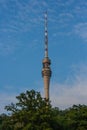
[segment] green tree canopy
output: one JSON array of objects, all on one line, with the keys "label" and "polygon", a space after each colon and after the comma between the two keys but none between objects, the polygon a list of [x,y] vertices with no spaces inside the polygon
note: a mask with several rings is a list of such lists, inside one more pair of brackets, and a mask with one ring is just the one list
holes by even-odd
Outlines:
[{"label": "green tree canopy", "polygon": [[[41,97],[40,93],[33,90],[29,91],[24,92],[26,93],[21,93],[20,95],[16,97],[18,102],[16,104],[12,103],[4,108],[6,109],[6,110],[11,112],[11,115],[7,118],[9,119],[5,122],[4,126],[6,126],[5,130],[11,130],[9,129],[14,130],[56,130],[58,127],[59,129],[59,124],[58,126],[56,122],[55,121],[55,117],[54,119],[52,108],[49,101],[47,101]],[[55,126],[53,125],[52,121],[53,122],[55,123]],[[54,128],[56,125],[56,128],[54,129]],[[7,127],[6,125],[7,122]]]},{"label": "green tree canopy", "polygon": [[53,108],[48,100],[47,102],[46,100],[42,98],[40,93],[33,90],[29,91],[24,92],[26,93],[21,93],[20,95],[16,97],[17,99],[17,103],[12,103],[4,108],[8,111],[10,111],[10,115],[2,114],[0,116],[0,130],[87,130],[87,106],[85,105],[74,105],[70,108],[64,110],[60,110],[57,107]]}]

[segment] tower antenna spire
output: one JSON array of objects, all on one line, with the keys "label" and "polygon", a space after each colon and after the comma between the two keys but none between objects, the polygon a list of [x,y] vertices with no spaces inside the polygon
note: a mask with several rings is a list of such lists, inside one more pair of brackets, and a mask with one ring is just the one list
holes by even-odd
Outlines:
[{"label": "tower antenna spire", "polygon": [[47,14],[47,10],[45,13],[45,57],[48,57],[48,35],[47,22],[47,16],[48,18]]}]

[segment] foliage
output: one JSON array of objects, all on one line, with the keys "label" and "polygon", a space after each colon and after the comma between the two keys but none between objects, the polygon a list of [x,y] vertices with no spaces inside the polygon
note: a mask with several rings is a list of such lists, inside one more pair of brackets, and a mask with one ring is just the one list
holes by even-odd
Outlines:
[{"label": "foliage", "polygon": [[26,93],[21,93],[20,95],[16,97],[18,101],[16,104],[12,103],[4,108],[6,109],[6,110],[11,112],[10,115],[2,114],[0,116],[0,130],[87,130],[87,106],[85,105],[74,105],[70,108],[63,110],[58,110],[60,109],[56,107],[54,108],[53,109],[49,101],[47,101],[41,97],[40,93],[33,90],[29,91],[24,92]]},{"label": "foliage", "polygon": [[73,105],[73,107],[63,111],[62,114],[63,112],[62,117],[62,121],[64,130],[87,130],[87,106],[85,105]]},{"label": "foliage", "polygon": [[[40,93],[38,92],[36,92],[33,90],[29,91],[26,91],[26,93],[22,93],[18,96],[16,97],[18,101],[16,104],[11,103],[11,104],[5,107],[5,108],[7,111],[11,111],[11,114],[6,121],[5,123],[4,121],[4,129],[7,130],[11,130],[9,129],[14,130],[54,130],[52,123],[52,122],[56,122],[54,121],[55,119],[52,115],[53,111],[52,113],[51,107],[52,108],[49,101],[47,101],[41,97]],[[56,123],[56,128],[58,127]]]}]

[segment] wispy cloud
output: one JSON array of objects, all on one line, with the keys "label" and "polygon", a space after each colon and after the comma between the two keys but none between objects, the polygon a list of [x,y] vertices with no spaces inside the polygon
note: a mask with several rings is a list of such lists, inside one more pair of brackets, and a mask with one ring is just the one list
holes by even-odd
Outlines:
[{"label": "wispy cloud", "polygon": [[15,86],[7,85],[3,87],[4,88],[0,90],[0,114],[3,113],[9,113],[4,109],[6,105],[8,105],[12,103],[16,103],[17,101],[16,96],[20,95],[21,92],[26,92],[24,91],[29,90],[29,87],[23,87],[23,86],[19,88],[19,87],[16,88]]},{"label": "wispy cloud", "polygon": [[[6,8],[4,8],[2,13],[5,12],[3,16],[4,18],[4,20],[0,25],[1,26],[0,29],[2,32],[19,32],[17,33],[24,32],[22,33],[32,31],[34,27],[40,26],[42,25],[40,25],[43,20],[43,14],[45,10],[48,10],[49,14],[49,20],[52,25],[56,25],[56,31],[61,33],[60,30],[61,29],[62,31],[62,29],[66,30],[66,34],[67,32],[67,27],[70,33],[70,31],[72,32],[74,22],[76,21],[78,22],[74,24],[78,24],[79,21],[77,20],[79,17],[81,21],[83,16],[84,20],[87,16],[86,17],[87,11],[87,7],[86,9],[87,2],[84,0],[85,1],[76,2],[75,4],[75,0],[70,0],[66,1],[62,0],[63,1],[58,0],[56,1],[52,1],[53,5],[47,1],[40,1],[36,0],[32,2],[32,0],[24,2],[24,1],[12,0],[14,1],[8,0],[9,1],[4,0],[1,4],[0,6],[4,4],[5,4]],[[61,8],[61,11],[60,9],[58,13],[58,8]],[[70,6],[71,10],[71,11],[68,9]],[[49,27],[52,28],[53,28],[53,26]],[[54,4],[54,8],[53,6]],[[81,15],[82,14],[84,15]],[[54,27],[55,29],[55,26]]]},{"label": "wispy cloud", "polygon": [[[87,7],[87,3],[85,0],[81,1],[82,0],[77,0],[77,2],[74,0],[68,0],[66,1],[62,0],[58,0],[54,1],[52,0],[53,4],[51,2],[43,1],[37,1],[39,0],[31,1],[33,0],[25,1],[25,2],[22,0],[21,2],[17,0],[1,0],[0,3],[0,8],[4,3],[5,5],[5,6],[2,10],[0,17],[0,32],[4,34],[10,32],[10,35],[14,33],[19,33],[16,35],[20,35],[21,32],[24,33],[26,32],[31,33],[32,30],[34,33],[34,29],[39,28],[44,24],[42,23],[44,19],[43,14],[46,8],[48,11],[48,15],[49,27],[55,38],[61,35],[62,36],[69,36],[73,33],[72,32],[74,26],[74,34],[79,36],[85,40],[87,40],[87,24],[86,22],[82,23],[81,22],[80,20],[82,20],[80,17],[84,15],[84,22],[87,15],[87,10],[86,5]],[[11,54],[16,48],[17,47],[8,43],[6,45],[1,42],[0,47],[1,47],[0,50],[1,53],[6,52],[7,54]],[[36,43],[34,42],[32,42],[35,46],[36,48]],[[36,39],[38,38],[34,37],[36,41]],[[63,3],[63,7],[61,6]],[[3,18],[1,17],[2,15],[3,17]],[[78,19],[79,16],[80,19]],[[14,42],[14,41],[15,40],[11,41]],[[7,38],[6,41],[7,43]],[[21,43],[21,38],[20,41]],[[54,7],[52,6],[54,5]],[[2,40],[2,37],[1,38]]]},{"label": "wispy cloud", "polygon": [[[60,84],[56,83],[51,85],[51,97],[52,103],[53,105],[63,109],[66,108],[67,108],[73,105],[74,104],[85,104],[87,105],[87,81],[86,79],[87,75],[87,67],[85,66],[81,66],[83,67],[76,67],[77,69],[76,68],[76,73],[74,73],[74,78],[72,75],[72,79],[68,79],[69,83],[69,84],[65,82],[66,83]],[[74,81],[73,82],[72,81],[70,85],[70,80]]]},{"label": "wispy cloud", "polygon": [[6,44],[8,45],[0,43],[0,55],[5,55],[13,53],[15,49],[15,46],[11,45]]},{"label": "wispy cloud", "polygon": [[0,40],[0,55],[5,56],[10,54],[14,54],[15,51],[19,49],[22,45],[22,43],[20,46],[20,42],[16,39],[14,37],[14,42],[12,44],[12,37],[8,36],[8,37],[5,38],[7,39]]},{"label": "wispy cloud", "polygon": [[86,41],[87,41],[87,23],[86,22],[84,23],[80,23],[76,25],[75,26],[74,30],[77,35]]},{"label": "wispy cloud", "polygon": [[[72,71],[70,76],[69,74],[69,76],[64,83],[60,84],[56,82],[57,83],[52,83],[50,87],[50,98],[52,102],[52,105],[61,108],[59,109],[64,109],[69,107],[73,105],[74,104],[86,104],[87,106],[87,65],[81,65],[75,66],[75,64],[72,68],[73,74]],[[12,102],[16,103],[15,102],[17,101],[15,97],[20,94],[20,93],[24,91],[29,90],[29,88],[27,87],[22,87],[18,89],[14,88],[16,87],[10,86],[6,86],[2,89],[4,89],[4,91],[1,91],[0,94],[0,101],[1,105],[0,109],[0,113],[5,112],[4,110],[4,106],[5,106],[11,103]],[[37,90],[35,91],[40,91],[42,94],[43,96],[43,92],[44,93],[42,88],[40,88]],[[41,85],[40,83],[39,87]]]},{"label": "wispy cloud", "polygon": [[[36,2],[20,2],[16,0],[15,1],[13,0],[13,2],[9,0],[8,2],[3,1],[5,2],[1,3],[6,5],[6,8],[1,9],[5,12],[3,15],[3,20],[1,24],[0,23],[1,28],[0,30],[4,31],[8,30],[7,31],[15,32],[13,31],[20,32],[29,31],[31,27],[36,24],[36,25],[38,24],[40,19],[38,19],[38,15],[39,9],[37,13],[37,9],[33,6],[36,6],[37,8],[36,4],[37,6],[37,3],[39,8],[39,1],[38,3]],[[1,4],[0,6],[2,6]],[[32,16],[31,14],[32,12]],[[36,18],[35,16],[36,14]]]},{"label": "wispy cloud", "polygon": [[16,94],[12,93],[13,94],[8,94],[4,92],[5,93],[0,93],[1,97],[0,98],[0,113],[6,113],[5,109],[4,109],[6,105],[8,105],[13,102],[14,104],[16,101],[16,97],[15,99]]}]

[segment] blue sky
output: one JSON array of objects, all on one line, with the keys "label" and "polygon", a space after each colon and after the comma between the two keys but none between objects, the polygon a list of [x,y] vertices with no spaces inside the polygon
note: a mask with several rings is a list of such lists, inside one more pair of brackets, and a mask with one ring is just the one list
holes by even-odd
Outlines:
[{"label": "blue sky", "polygon": [[47,0],[0,0],[0,113],[4,112],[4,106],[9,104],[12,102],[16,102],[15,97],[21,93],[27,90],[35,89],[36,91],[40,91],[44,98],[43,80],[41,76],[42,62],[43,57],[44,59],[44,13],[47,9],[48,13],[48,24],[49,46],[49,56],[52,62],[51,68],[53,73],[52,75],[50,87],[50,98],[52,102],[53,106],[56,106],[60,108],[66,108],[74,104],[87,104],[87,79],[86,81],[87,75],[87,0]]}]

